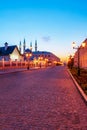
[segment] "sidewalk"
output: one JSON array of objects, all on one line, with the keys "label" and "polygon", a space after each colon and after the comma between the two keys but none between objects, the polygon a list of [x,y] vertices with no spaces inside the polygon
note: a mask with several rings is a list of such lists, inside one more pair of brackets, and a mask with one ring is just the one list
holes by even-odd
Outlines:
[{"label": "sidewalk", "polygon": [[69,70],[68,68],[68,73],[69,73],[77,89],[83,98],[87,106],[87,96],[83,91],[80,86],[75,79]]}]

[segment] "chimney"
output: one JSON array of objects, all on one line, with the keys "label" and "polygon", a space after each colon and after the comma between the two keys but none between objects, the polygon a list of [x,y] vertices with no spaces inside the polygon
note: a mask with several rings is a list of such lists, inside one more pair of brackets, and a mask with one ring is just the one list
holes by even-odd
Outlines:
[{"label": "chimney", "polygon": [[8,43],[6,42],[5,42],[5,49],[6,51],[8,47]]}]

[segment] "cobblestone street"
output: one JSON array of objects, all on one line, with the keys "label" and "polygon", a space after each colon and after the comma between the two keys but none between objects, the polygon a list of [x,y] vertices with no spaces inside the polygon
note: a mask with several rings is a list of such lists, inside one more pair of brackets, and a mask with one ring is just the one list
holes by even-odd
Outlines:
[{"label": "cobblestone street", "polygon": [[40,69],[36,70],[32,70],[22,72],[12,73],[1,75],[0,76],[0,130],[87,130],[87,107],[81,96],[78,91],[73,82],[68,72],[66,67],[62,66],[57,67]]}]

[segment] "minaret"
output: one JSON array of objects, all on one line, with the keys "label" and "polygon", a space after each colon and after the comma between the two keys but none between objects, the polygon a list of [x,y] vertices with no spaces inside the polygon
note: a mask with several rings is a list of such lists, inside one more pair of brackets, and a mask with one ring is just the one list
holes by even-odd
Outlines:
[{"label": "minaret", "polygon": [[19,44],[19,50],[21,54],[21,40]]},{"label": "minaret", "polygon": [[35,51],[37,51],[37,40],[35,40]]},{"label": "minaret", "polygon": [[30,49],[32,52],[32,42],[30,42]]},{"label": "minaret", "polygon": [[24,37],[23,48],[23,54],[25,52],[26,44],[25,39]]}]

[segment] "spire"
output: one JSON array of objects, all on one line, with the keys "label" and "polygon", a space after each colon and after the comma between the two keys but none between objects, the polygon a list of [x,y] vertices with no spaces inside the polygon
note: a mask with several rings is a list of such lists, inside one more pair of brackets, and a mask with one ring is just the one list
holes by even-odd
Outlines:
[{"label": "spire", "polygon": [[19,50],[21,54],[21,40],[19,44]]},{"label": "spire", "polygon": [[32,52],[32,42],[30,42],[30,49]]},{"label": "spire", "polygon": [[37,40],[35,40],[35,51],[37,51]]},{"label": "spire", "polygon": [[23,54],[25,52],[26,44],[25,39],[24,37],[23,48]]}]

